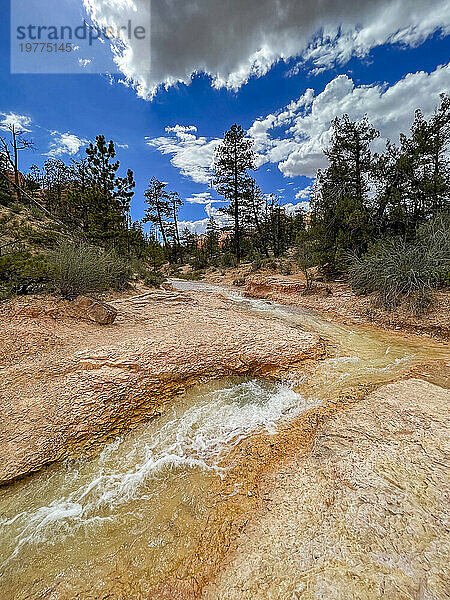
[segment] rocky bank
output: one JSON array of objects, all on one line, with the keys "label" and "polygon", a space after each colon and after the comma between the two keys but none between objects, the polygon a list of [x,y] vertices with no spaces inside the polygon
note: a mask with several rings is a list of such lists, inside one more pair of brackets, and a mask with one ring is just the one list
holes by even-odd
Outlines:
[{"label": "rocky bank", "polygon": [[425,382],[411,379],[382,387],[352,407],[325,421],[319,428],[308,453],[292,452],[292,457],[265,482],[265,493],[259,509],[240,537],[236,550],[226,559],[218,576],[204,591],[204,600],[346,600],[353,599],[376,600],[442,600],[449,598],[450,588],[446,558],[450,553],[450,538],[448,524],[449,479],[448,472],[450,421],[448,417],[449,391]]},{"label": "rocky bank", "polygon": [[224,298],[208,293],[177,293],[165,290],[148,291],[132,296],[117,298],[110,303],[119,311],[114,324],[103,326],[77,316],[71,303],[52,299],[29,298],[4,303],[0,311],[0,325],[3,333],[0,348],[0,408],[2,416],[0,470],[0,484],[37,470],[48,464],[95,448],[97,444],[143,420],[159,414],[171,398],[195,383],[228,375],[280,374],[286,369],[306,360],[320,357],[325,351],[318,337],[271,319],[241,311]]}]

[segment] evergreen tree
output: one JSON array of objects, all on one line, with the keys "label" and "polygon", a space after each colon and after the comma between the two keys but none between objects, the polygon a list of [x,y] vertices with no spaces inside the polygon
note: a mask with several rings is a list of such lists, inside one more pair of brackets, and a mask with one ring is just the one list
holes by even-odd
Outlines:
[{"label": "evergreen tree", "polygon": [[88,205],[93,208],[89,211],[89,223],[90,235],[102,243],[112,243],[116,245],[115,240],[122,240],[126,235],[128,221],[127,216],[130,206],[130,202],[134,192],[135,183],[132,170],[128,170],[126,177],[118,177],[117,172],[120,165],[119,161],[113,161],[116,155],[114,143],[111,139],[107,145],[104,135],[97,135],[95,144],[91,143],[86,150],[87,157],[88,193]]},{"label": "evergreen tree", "polygon": [[244,130],[235,123],[225,134],[223,142],[216,149],[214,165],[215,174],[213,184],[219,193],[230,202],[229,208],[221,209],[232,217],[234,224],[234,240],[236,260],[239,264],[241,257],[242,219],[247,197],[248,181],[247,170],[255,168],[255,154],[253,150],[253,141],[245,136]]},{"label": "evergreen tree", "polygon": [[152,178],[144,195],[146,199],[145,201],[148,206],[146,210],[143,222],[146,223],[150,222],[156,226],[159,230],[163,239],[163,244],[165,249],[168,250],[169,246],[167,233],[166,229],[167,225],[165,221],[171,214],[171,208],[169,200],[169,195],[165,188],[166,188],[166,184],[153,177]]},{"label": "evergreen tree", "polygon": [[254,178],[249,178],[247,184],[247,196],[248,200],[247,205],[250,223],[252,224],[258,236],[259,246],[263,251],[266,257],[269,257],[268,245],[266,236],[264,232],[267,207],[267,202],[259,187],[258,187]]},{"label": "evergreen tree", "polygon": [[276,258],[280,257],[287,249],[289,243],[292,238],[290,234],[290,229],[291,223],[285,212],[284,208],[280,206],[278,197],[272,194],[269,199],[268,208],[267,229],[273,253]]},{"label": "evergreen tree", "polygon": [[68,210],[65,216],[66,221],[73,227],[79,227],[84,235],[88,234],[90,220],[90,214],[94,209],[94,203],[90,201],[90,177],[88,169],[87,159],[85,158],[79,161],[73,161],[69,168],[70,172],[70,183],[68,187],[68,200],[67,204]]},{"label": "evergreen tree", "polygon": [[206,229],[206,238],[205,249],[210,259],[211,259],[218,253],[219,249],[219,229],[213,217],[211,216],[208,221]]},{"label": "evergreen tree", "polygon": [[174,254],[175,258],[182,260],[182,254],[179,231],[178,224],[178,213],[180,208],[183,204],[177,192],[171,192],[168,197],[171,212],[173,233],[172,234],[174,250]]},{"label": "evergreen tree", "polygon": [[41,179],[45,192],[45,200],[47,209],[54,214],[67,213],[68,208],[67,203],[63,200],[67,200],[68,186],[71,175],[70,170],[61,159],[49,159],[44,164],[44,172]]},{"label": "evergreen tree", "polygon": [[8,165],[6,157],[0,151],[0,205],[7,205],[11,203],[14,196],[14,192],[10,181],[7,175]]},{"label": "evergreen tree", "polygon": [[418,224],[431,217],[448,205],[450,193],[450,161],[448,155],[448,151],[450,139],[450,96],[442,95],[440,105],[428,122],[424,118],[420,110],[416,111],[410,137],[401,134],[401,156],[398,163],[399,177],[402,183],[402,193],[409,212],[411,229],[415,230]]},{"label": "evergreen tree", "polygon": [[333,134],[329,147],[324,151],[331,165],[324,171],[319,170],[312,198],[313,215],[312,224],[316,235],[321,241],[321,264],[327,263],[333,271],[341,254],[351,250],[361,253],[366,249],[371,238],[372,230],[368,198],[370,179],[375,161],[369,145],[379,134],[365,118],[358,122],[351,122],[347,114],[340,118],[333,120]]}]

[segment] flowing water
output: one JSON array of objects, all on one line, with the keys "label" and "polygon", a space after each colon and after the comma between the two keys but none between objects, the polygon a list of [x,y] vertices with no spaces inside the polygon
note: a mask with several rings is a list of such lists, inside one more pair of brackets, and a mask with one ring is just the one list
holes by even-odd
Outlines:
[{"label": "flowing water", "polygon": [[[271,436],[287,421],[341,391],[361,383],[380,383],[396,379],[418,364],[449,359],[442,345],[408,339],[362,327],[342,326],[324,319],[310,311],[242,297],[238,292],[203,284],[175,282],[176,287],[223,293],[233,302],[248,310],[284,320],[290,324],[321,335],[333,348],[331,357],[322,361],[295,383],[270,383],[259,380],[229,379],[198,387],[179,398],[159,417],[110,443],[98,456],[55,465],[38,474],[0,490],[0,600],[83,598],[106,598],[111,590],[114,598],[144,599],[155,585],[167,579],[185,558],[191,556],[206,525],[215,494],[225,473],[226,457],[242,440],[263,429]],[[431,369],[430,379],[440,383],[440,373]],[[238,482],[233,493],[243,493]]]}]

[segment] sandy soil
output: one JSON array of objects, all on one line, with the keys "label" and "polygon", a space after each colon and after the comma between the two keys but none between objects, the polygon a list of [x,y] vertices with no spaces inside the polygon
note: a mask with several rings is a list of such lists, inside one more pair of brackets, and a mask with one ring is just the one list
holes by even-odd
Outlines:
[{"label": "sandy soil", "polygon": [[204,591],[203,597],[208,600],[316,600],[382,599],[387,600],[442,600],[450,595],[447,560],[450,550],[448,523],[449,476],[448,463],[450,422],[448,416],[449,391],[419,380],[408,380],[384,386],[344,412],[340,412],[322,423],[308,453],[292,452],[292,458],[275,472],[266,483],[263,501],[240,536],[237,548],[225,561],[217,578]]},{"label": "sandy soil", "polygon": [[297,363],[323,355],[323,345],[317,337],[273,320],[268,328],[267,319],[241,311],[226,300],[212,294],[141,290],[140,294],[116,298],[111,302],[120,312],[114,325],[104,326],[74,318],[70,303],[49,298],[28,298],[4,303],[0,309],[1,340],[0,345],[0,408],[2,416],[0,470],[0,484],[39,469],[46,464],[96,447],[97,443],[147,418],[159,414],[168,400],[196,382],[228,375],[278,374]]}]

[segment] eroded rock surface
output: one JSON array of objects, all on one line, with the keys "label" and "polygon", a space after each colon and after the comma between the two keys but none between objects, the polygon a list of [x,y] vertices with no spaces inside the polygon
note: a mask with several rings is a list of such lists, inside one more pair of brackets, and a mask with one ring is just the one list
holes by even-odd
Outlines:
[{"label": "eroded rock surface", "polygon": [[70,303],[48,301],[47,307],[38,299],[6,304],[0,314],[3,336],[0,348],[0,407],[2,418],[0,433],[0,483],[37,470],[47,463],[71,456],[162,410],[166,402],[190,385],[213,378],[229,375],[265,374],[289,367],[308,358],[316,358],[324,352],[317,337],[281,323],[241,311],[226,300],[210,294],[182,294],[171,291],[156,290],[110,302],[120,310],[116,321],[107,328],[81,320],[74,320]]},{"label": "eroded rock surface", "polygon": [[449,436],[448,404],[450,399],[450,391],[419,380],[409,380],[385,386],[349,410],[339,413],[322,427],[308,456],[299,456],[273,477],[271,491],[266,495],[264,506],[241,537],[237,550],[223,567],[215,582],[204,591],[206,600],[314,600],[319,598],[329,600],[409,600],[413,598],[424,600],[442,600],[450,597],[450,585],[447,564],[450,548],[448,525],[449,488],[448,466]]},{"label": "eroded rock surface", "polygon": [[108,325],[113,323],[117,317],[118,311],[116,308],[106,303],[84,296],[79,296],[73,301],[72,305],[74,308],[76,313],[82,318],[86,318],[99,324],[104,325]]},{"label": "eroded rock surface", "polygon": [[407,331],[413,333],[426,334],[446,341],[450,340],[450,330],[448,317],[450,309],[450,294],[447,290],[435,291],[433,303],[429,311],[424,314],[415,314],[401,306],[392,311],[383,310],[371,295],[359,296],[352,291],[348,282],[330,282],[326,283],[314,282],[313,289],[307,294],[304,279],[298,275],[286,276],[276,275],[270,276],[255,275],[247,277],[246,282],[245,292],[249,297],[266,299],[283,304],[303,307],[320,311],[328,318],[332,318],[341,322],[357,324],[369,323],[386,328]]}]

